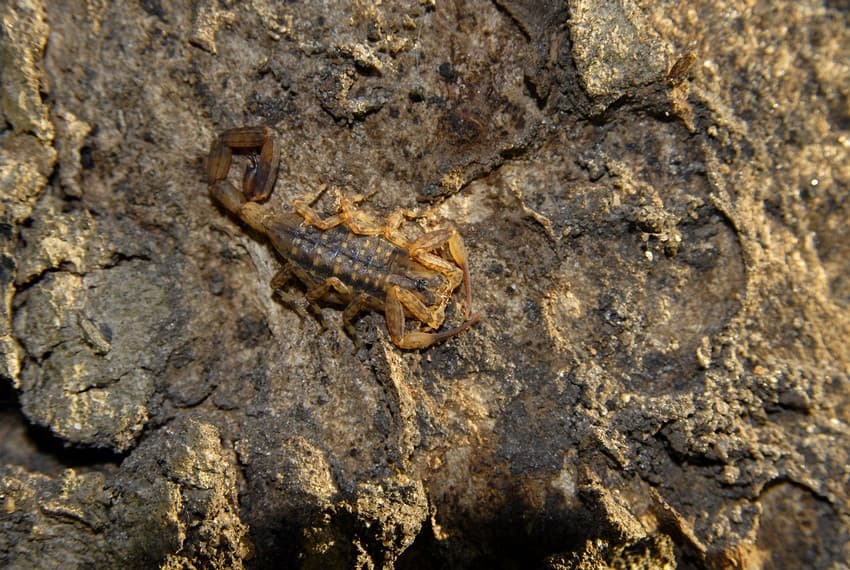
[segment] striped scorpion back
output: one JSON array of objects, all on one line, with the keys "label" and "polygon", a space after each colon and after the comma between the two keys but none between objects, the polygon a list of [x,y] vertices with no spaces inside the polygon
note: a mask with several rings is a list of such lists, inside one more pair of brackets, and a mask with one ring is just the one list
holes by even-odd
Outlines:
[{"label": "striped scorpion back", "polygon": [[433,274],[409,259],[407,251],[391,243],[382,236],[365,236],[352,233],[345,227],[339,226],[326,231],[320,230],[303,221],[296,213],[278,216],[267,228],[269,236],[278,252],[284,257],[307,274],[314,283],[319,283],[330,277],[336,277],[357,292],[381,301],[385,298],[388,287],[396,285],[415,290],[417,286],[416,275],[407,276],[403,273],[424,273]]}]

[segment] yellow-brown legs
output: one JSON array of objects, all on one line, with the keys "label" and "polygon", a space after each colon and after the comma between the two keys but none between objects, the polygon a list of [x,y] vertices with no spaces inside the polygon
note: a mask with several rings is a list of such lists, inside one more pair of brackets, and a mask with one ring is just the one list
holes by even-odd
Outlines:
[{"label": "yellow-brown legs", "polygon": [[[295,268],[291,264],[287,263],[274,275],[270,281],[269,285],[277,299],[281,302],[294,313],[295,313],[303,327],[305,316],[302,311],[302,303],[299,303],[294,295],[287,291],[287,286],[293,277],[297,277]],[[320,310],[314,303],[306,303],[306,310],[316,319],[323,331],[326,326]]]},{"label": "yellow-brown legs", "polygon": [[307,223],[321,230],[326,231],[342,224],[355,234],[368,236],[381,235],[385,231],[383,226],[375,223],[373,219],[365,213],[355,209],[353,202],[338,189],[334,188],[338,203],[338,212],[331,216],[324,218],[309,205],[319,198],[324,191],[324,188],[309,199],[297,199],[292,202],[293,207]]},{"label": "yellow-brown legs", "polygon": [[329,277],[323,282],[307,291],[306,298],[309,302],[315,302],[328,296],[332,291],[339,294],[341,298],[351,298],[353,293],[350,287],[345,284],[336,277]]},{"label": "yellow-brown legs", "polygon": [[[316,319],[323,330],[327,327],[317,301],[328,298],[330,293],[337,293],[341,299],[347,298],[351,299],[342,314],[342,320],[343,326],[357,348],[359,348],[356,332],[352,322],[357,315],[368,305],[364,296],[355,296],[351,288],[335,277],[331,277],[316,285],[309,285],[306,295],[307,309]],[[284,288],[291,280],[293,276],[306,284],[312,283],[310,276],[306,272],[288,264],[272,278],[270,285],[284,303],[297,314],[303,323],[303,318],[298,309],[297,304],[284,294]]]},{"label": "yellow-brown legs", "polygon": [[[413,295],[394,286],[387,294],[385,309],[385,316],[389,332],[393,343],[403,349],[421,349],[460,333],[477,323],[481,316],[480,311],[457,327],[448,329],[435,333],[415,331],[404,334],[405,322],[405,308],[415,317],[423,322],[428,320],[428,309]],[[421,310],[425,313],[418,314]]]},{"label": "yellow-brown legs", "polygon": [[[471,310],[471,283],[465,246],[460,236],[455,228],[445,228],[429,232],[421,236],[407,247],[411,258],[415,259],[424,266],[446,275],[452,284],[452,289],[459,284],[461,279],[464,283],[466,300],[465,317],[469,318]],[[456,265],[451,264],[441,257],[430,252],[438,249],[448,244],[449,253]],[[457,267],[460,267],[460,276],[458,272]]]},{"label": "yellow-brown legs", "polygon": [[212,144],[206,163],[206,173],[211,189],[226,179],[233,154],[246,154],[250,161],[250,165],[246,167],[243,179],[242,192],[247,201],[263,201],[270,195],[276,180],[280,154],[280,149],[271,129],[267,127],[243,127],[225,130]]}]

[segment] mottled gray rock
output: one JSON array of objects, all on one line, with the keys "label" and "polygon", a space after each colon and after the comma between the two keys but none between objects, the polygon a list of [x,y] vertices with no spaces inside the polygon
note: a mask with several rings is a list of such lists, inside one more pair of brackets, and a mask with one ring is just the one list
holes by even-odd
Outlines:
[{"label": "mottled gray rock", "polygon": [[569,27],[572,44],[572,54],[582,87],[593,103],[595,112],[599,112],[618,99],[635,91],[640,87],[662,81],[670,66],[669,53],[671,48],[653,28],[636,2],[629,0],[569,0],[570,23]]},{"label": "mottled gray rock", "polygon": [[245,539],[246,528],[239,518],[236,488],[236,473],[214,427],[193,419],[180,419],[168,428],[153,434],[130,455],[117,475],[108,479],[101,473],[67,469],[56,478],[29,472],[19,467],[8,466],[3,469],[0,488],[4,502],[0,522],[0,560],[6,566],[22,568],[59,568],[127,566],[135,568],[152,567],[184,568],[199,567],[240,568],[249,551]]},{"label": "mottled gray rock", "polygon": [[[0,369],[9,406],[2,418],[2,561],[145,567],[482,567],[765,566],[829,568],[849,558],[850,336],[849,62],[846,14],[837,3],[787,2],[657,4],[626,1],[339,3],[333,11],[312,2],[81,3],[14,0],[2,6],[0,65],[3,130],[0,134]],[[380,219],[399,207],[422,213],[403,228],[411,233],[453,222],[467,243],[480,324],[454,338],[423,351],[399,351],[388,339],[383,315],[366,313],[354,322],[359,346],[340,329],[340,308],[322,304],[322,321],[302,314],[300,287],[276,296],[267,284],[282,262],[268,245],[211,203],[203,177],[203,158],[214,136],[226,127],[269,124],[282,144],[280,178],[267,206],[280,209],[326,185],[369,196],[361,206]],[[451,303],[447,322],[463,321],[462,303]],[[333,206],[326,196],[315,207],[327,213]]]}]

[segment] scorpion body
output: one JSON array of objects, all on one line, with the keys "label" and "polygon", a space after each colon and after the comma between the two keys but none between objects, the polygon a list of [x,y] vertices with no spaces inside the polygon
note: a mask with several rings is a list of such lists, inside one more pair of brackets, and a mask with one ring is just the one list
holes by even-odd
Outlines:
[{"label": "scorpion body", "polygon": [[[279,151],[270,129],[249,127],[225,131],[213,145],[207,164],[211,195],[219,204],[256,230],[266,236],[287,264],[271,283],[277,289],[294,276],[307,287],[307,300],[311,303],[321,300],[347,305],[342,317],[346,325],[363,309],[384,312],[391,338],[400,348],[422,348],[459,333],[478,322],[480,313],[470,317],[471,290],[463,242],[454,228],[443,228],[429,232],[410,242],[402,236],[399,227],[404,217],[401,212],[392,213],[387,224],[381,225],[354,208],[353,204],[339,192],[339,213],[323,220],[305,201],[293,201],[294,212],[275,213],[259,202],[270,194],[276,175]],[[459,326],[438,332],[415,331],[404,333],[405,316],[413,317],[434,331],[441,327],[445,318],[445,311],[453,292],[463,281],[467,293],[466,321]],[[229,169],[232,151],[248,154],[251,163],[246,171],[241,192],[224,180]],[[451,256],[448,260],[436,252],[445,246]]]}]

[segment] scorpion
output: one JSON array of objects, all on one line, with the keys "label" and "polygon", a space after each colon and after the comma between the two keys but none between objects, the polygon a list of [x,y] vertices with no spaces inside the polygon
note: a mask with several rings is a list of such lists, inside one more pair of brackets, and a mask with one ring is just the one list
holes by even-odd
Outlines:
[{"label": "scorpion", "polygon": [[[223,208],[268,239],[285,263],[271,281],[273,290],[279,290],[295,276],[306,288],[306,300],[315,311],[318,300],[345,305],[342,316],[343,325],[356,342],[351,321],[363,310],[383,312],[391,341],[401,349],[421,349],[465,331],[480,320],[481,312],[470,317],[472,296],[466,249],[456,228],[449,226],[429,231],[409,242],[400,231],[405,217],[415,217],[411,212],[395,210],[383,225],[355,207],[355,203],[337,189],[337,212],[324,219],[311,205],[311,201],[297,199],[292,202],[293,211],[276,213],[263,203],[271,194],[275,184],[280,157],[280,147],[270,127],[242,127],[226,130],[213,142],[206,161],[205,170],[211,196]],[[454,291],[464,283],[466,304],[463,324],[440,331],[445,319],[445,311]],[[241,191],[227,180],[233,154],[246,155],[249,161],[244,173]],[[406,316],[419,321],[426,328],[405,332]]]}]

